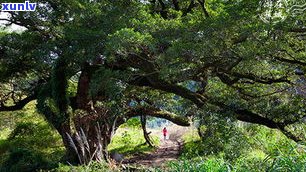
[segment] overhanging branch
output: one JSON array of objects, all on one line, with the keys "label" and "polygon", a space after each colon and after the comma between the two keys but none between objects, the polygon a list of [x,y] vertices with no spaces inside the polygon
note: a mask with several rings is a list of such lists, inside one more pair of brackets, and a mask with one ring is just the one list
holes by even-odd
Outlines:
[{"label": "overhanging branch", "polygon": [[16,105],[9,106],[3,105],[5,104],[0,105],[0,111],[4,112],[5,111],[15,111],[20,110],[31,101],[36,99],[38,97],[36,96],[38,95],[35,94],[31,95],[21,100],[16,103],[14,104]]},{"label": "overhanging branch", "polygon": [[125,115],[125,117],[130,118],[138,116],[145,115],[160,118],[166,119],[178,125],[183,126],[191,126],[187,117],[180,116],[173,113],[156,108],[152,107],[145,107],[139,106],[141,107],[131,108]]},{"label": "overhanging branch", "polygon": [[223,103],[215,100],[208,102],[214,105],[216,105],[224,109],[225,108],[230,110],[228,111],[231,111],[235,113],[235,116],[237,120],[245,122],[250,122],[248,123],[263,125],[270,128],[274,129],[278,129],[285,135],[290,139],[294,140],[296,142],[302,141],[302,139],[294,135],[293,133],[286,129],[286,126],[293,124],[299,121],[300,120],[286,120],[281,122],[277,122],[272,119],[266,118],[268,117],[262,117],[265,115],[258,114],[249,110],[245,109],[236,108],[234,109]]}]

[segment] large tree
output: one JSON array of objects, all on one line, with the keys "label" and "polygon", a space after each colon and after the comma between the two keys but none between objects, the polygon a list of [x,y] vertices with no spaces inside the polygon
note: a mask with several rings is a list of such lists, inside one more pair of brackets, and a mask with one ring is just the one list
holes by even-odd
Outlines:
[{"label": "large tree", "polygon": [[0,80],[1,84],[0,111],[9,111],[20,110],[30,101],[37,100],[37,108],[62,137],[70,159],[76,156],[70,140],[78,141],[77,131],[83,130],[89,141],[90,148],[96,159],[100,159],[102,154],[106,155],[106,148],[115,129],[129,118],[141,115],[147,115],[164,118],[180,125],[190,125],[187,116],[200,116],[215,112],[242,121],[262,125],[282,131],[286,136],[298,142],[302,139],[291,130],[290,126],[301,121],[305,115],[305,101],[304,92],[306,63],[305,38],[306,29],[303,24],[305,20],[305,13],[299,13],[291,2],[258,0],[250,1],[204,0],[154,0],[148,1],[138,0],[68,0],[63,2],[56,0],[41,0],[36,12],[9,12],[10,17],[1,19],[11,24],[16,24],[27,29],[21,33],[2,33],[0,41]]}]

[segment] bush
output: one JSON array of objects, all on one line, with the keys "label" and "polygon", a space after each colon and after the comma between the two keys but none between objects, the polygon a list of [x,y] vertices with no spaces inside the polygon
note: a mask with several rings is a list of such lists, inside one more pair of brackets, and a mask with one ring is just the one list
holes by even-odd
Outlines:
[{"label": "bush", "polygon": [[139,117],[136,117],[132,118],[126,121],[127,122],[123,124],[122,123],[121,128],[132,128],[136,129],[141,128],[141,123]]},{"label": "bush", "polygon": [[36,124],[29,122],[20,122],[22,123],[17,123],[16,127],[15,128],[9,135],[8,139],[11,140],[18,138],[23,138],[33,135],[38,128],[37,124]]},{"label": "bush", "polygon": [[[294,142],[286,137],[279,131],[256,125],[240,124],[229,128],[233,129],[227,133],[222,131],[226,131],[226,125],[222,126],[214,125],[213,129],[201,127],[202,134],[208,134],[204,132],[210,131],[211,136],[219,136],[218,138],[214,137],[206,137],[202,139],[191,140],[190,133],[183,138],[186,142],[184,146],[182,156],[180,157],[182,161],[174,162],[169,165],[169,169],[173,171],[177,170],[181,168],[181,171],[190,171],[195,170],[210,171],[205,168],[209,165],[216,167],[215,171],[221,170],[228,171],[246,172],[247,171],[253,172],[266,171],[273,172],[284,171],[306,172],[306,146]],[[240,144],[246,144],[241,146]]]},{"label": "bush", "polygon": [[62,146],[61,143],[61,139],[60,135],[55,132],[50,126],[45,123],[35,124],[36,123],[26,122],[19,122],[21,123],[17,123],[15,128],[10,134],[7,140],[10,144],[10,148],[22,147],[30,149],[45,149],[47,152],[47,149],[58,148]]},{"label": "bush", "polygon": [[[306,171],[306,148],[303,146],[300,147],[299,145],[296,147],[292,145],[291,146],[287,146],[287,151],[284,151],[284,152],[279,149],[280,150],[278,154],[279,155],[273,156],[271,157],[272,165],[266,170],[269,171],[282,171],[299,172]],[[282,150],[286,150],[286,149],[282,148]]]},{"label": "bush", "polygon": [[60,136],[55,133],[50,126],[44,123],[20,122],[16,124],[15,128],[9,135],[8,139],[0,142],[0,152],[1,158],[0,167],[1,171],[34,171],[40,169],[53,168],[64,154],[64,150],[61,143]]},{"label": "bush", "polygon": [[209,159],[202,159],[200,156],[199,158],[191,160],[188,160],[186,159],[174,162],[170,162],[168,165],[169,169],[168,167],[167,171],[174,172],[182,171],[183,172],[219,172],[230,171],[230,166],[222,159],[211,158]]},{"label": "bush", "polygon": [[36,169],[40,169],[49,167],[49,163],[46,161],[41,153],[26,149],[18,148],[16,149],[12,149],[9,153],[9,155],[7,159],[5,160],[1,169],[1,171],[6,172],[4,171],[11,172],[21,172],[19,171],[28,172],[35,171]]},{"label": "bush", "polygon": [[72,172],[70,171],[77,172],[95,172],[99,171],[108,172],[112,172],[121,171],[115,166],[113,167],[108,164],[105,162],[91,162],[90,164],[86,165],[79,166],[75,166],[59,164],[59,167],[55,169],[52,170],[52,172]]},{"label": "bush", "polygon": [[183,149],[183,156],[191,158],[195,156],[207,156],[212,155],[224,157],[223,158],[228,161],[234,161],[243,154],[246,153],[250,146],[249,142],[247,138],[243,132],[242,129],[237,126],[237,123],[232,121],[228,118],[224,118],[216,116],[207,116],[201,120],[203,120],[202,125],[199,125],[198,130],[199,136],[200,134],[200,139],[196,141],[191,141],[185,139],[190,137],[184,137],[186,145]]}]

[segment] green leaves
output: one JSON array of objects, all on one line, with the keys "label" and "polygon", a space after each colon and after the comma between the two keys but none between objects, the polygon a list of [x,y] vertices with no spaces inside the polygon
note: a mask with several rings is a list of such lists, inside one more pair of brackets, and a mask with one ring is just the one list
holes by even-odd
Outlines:
[{"label": "green leaves", "polygon": [[143,51],[154,51],[154,40],[152,36],[151,35],[147,33],[143,34],[139,32],[135,31],[131,28],[124,28],[108,36],[108,41],[106,45],[106,47],[108,54],[111,54],[115,55],[117,54],[127,56],[125,55],[132,54],[138,54],[142,52]]},{"label": "green leaves", "polygon": [[94,97],[103,95],[107,97],[107,99],[111,99],[116,100],[114,99],[119,99],[122,95],[123,90],[127,87],[123,81],[128,79],[127,75],[124,74],[119,72],[110,70],[111,69],[106,69],[102,66],[100,69],[95,72],[90,83],[90,96],[94,98]]}]

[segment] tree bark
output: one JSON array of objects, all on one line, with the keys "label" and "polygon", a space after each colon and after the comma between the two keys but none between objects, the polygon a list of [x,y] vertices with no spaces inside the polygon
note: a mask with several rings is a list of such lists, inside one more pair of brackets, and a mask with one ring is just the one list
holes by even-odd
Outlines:
[{"label": "tree bark", "polygon": [[147,144],[151,147],[153,147],[152,141],[150,137],[149,138],[149,134],[146,129],[146,114],[142,114],[144,115],[141,115],[141,123],[143,131],[144,137],[146,141],[146,145]]}]

